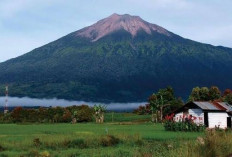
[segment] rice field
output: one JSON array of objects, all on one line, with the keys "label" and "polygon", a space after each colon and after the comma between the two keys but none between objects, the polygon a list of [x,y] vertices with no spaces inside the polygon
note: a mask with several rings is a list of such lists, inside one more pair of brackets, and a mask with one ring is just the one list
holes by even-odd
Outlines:
[{"label": "rice field", "polygon": [[67,157],[86,156],[143,156],[147,154],[165,155],[165,153],[169,154],[168,145],[170,143],[174,146],[178,146],[183,141],[191,141],[202,135],[204,133],[176,132],[170,132],[164,131],[162,124],[157,124],[155,125],[148,122],[142,123],[135,123],[110,122],[103,124],[88,123],[84,124],[26,124],[0,124],[0,157],[13,157],[18,156],[22,157],[37,156]]}]

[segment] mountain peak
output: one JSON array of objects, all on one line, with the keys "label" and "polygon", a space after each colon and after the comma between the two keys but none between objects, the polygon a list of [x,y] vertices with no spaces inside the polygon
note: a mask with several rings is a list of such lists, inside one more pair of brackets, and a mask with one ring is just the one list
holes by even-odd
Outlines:
[{"label": "mountain peak", "polygon": [[110,16],[106,18],[101,20],[94,24],[88,27],[84,28],[79,31],[77,31],[76,36],[81,36],[83,37],[90,38],[93,42],[109,34],[122,29],[130,33],[133,37],[137,35],[138,31],[142,30],[151,36],[152,32],[156,32],[164,35],[169,36],[171,35],[168,31],[161,27],[157,25],[149,23],[145,21],[141,18],[138,16],[132,16],[128,14],[120,15],[115,13]]}]

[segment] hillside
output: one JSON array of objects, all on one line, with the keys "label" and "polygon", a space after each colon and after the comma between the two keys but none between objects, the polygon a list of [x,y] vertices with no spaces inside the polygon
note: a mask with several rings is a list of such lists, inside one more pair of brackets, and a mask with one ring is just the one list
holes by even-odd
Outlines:
[{"label": "hillside", "polygon": [[4,84],[8,83],[10,87],[10,96],[27,96],[41,98],[55,97],[60,98],[91,101],[115,101],[119,102],[138,101],[145,101],[149,95],[160,88],[170,85],[174,88],[178,96],[186,97],[194,86],[205,86],[218,85],[221,89],[228,88],[232,88],[231,80],[232,74],[232,49],[223,47],[217,47],[210,45],[197,42],[183,38],[159,26],[147,22],[136,16],[114,14],[109,17],[99,21],[93,25],[67,35],[55,41],[34,50],[21,56],[7,61],[0,64],[0,95],[4,95]]}]

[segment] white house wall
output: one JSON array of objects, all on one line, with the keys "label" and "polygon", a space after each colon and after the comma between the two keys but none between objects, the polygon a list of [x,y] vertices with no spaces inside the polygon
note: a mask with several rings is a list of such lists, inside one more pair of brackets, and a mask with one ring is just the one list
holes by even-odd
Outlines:
[{"label": "white house wall", "polygon": [[[200,109],[189,109],[188,111],[188,115],[192,115],[193,117],[193,119],[192,119],[194,123],[196,123],[198,125],[204,125],[204,114],[202,110]],[[177,113],[174,117],[174,121],[178,122],[183,120],[183,112],[179,112],[181,113]]]},{"label": "white house wall", "polygon": [[176,122],[182,121],[183,116],[183,112],[182,112],[175,114],[174,119],[175,123]]},{"label": "white house wall", "polygon": [[227,117],[229,117],[227,113],[208,113],[208,118],[209,128],[215,128],[215,126],[222,128],[226,128],[227,126]]},{"label": "white house wall", "polygon": [[197,117],[196,118],[194,121],[193,119],[194,123],[195,123],[199,125],[204,125],[204,112],[200,109],[189,109],[188,111],[190,116],[191,114],[193,117]]}]

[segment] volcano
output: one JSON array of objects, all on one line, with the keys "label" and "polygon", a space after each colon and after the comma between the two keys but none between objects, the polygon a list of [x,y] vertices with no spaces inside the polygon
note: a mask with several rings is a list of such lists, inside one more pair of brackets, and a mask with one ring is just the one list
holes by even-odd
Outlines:
[{"label": "volcano", "polygon": [[16,58],[0,63],[0,95],[4,95],[4,86],[7,82],[9,85],[11,96],[26,96],[38,98],[57,98],[77,100],[109,102],[127,102],[146,101],[148,96],[159,89],[168,86],[172,86],[176,92],[176,95],[186,98],[190,93],[192,88],[196,86],[217,86],[223,89],[232,87],[231,79],[232,75],[232,49],[220,46],[215,46],[201,43],[184,38],[171,32],[160,26],[145,21],[141,18],[137,16],[114,14],[90,26],[69,34],[59,39]]}]

